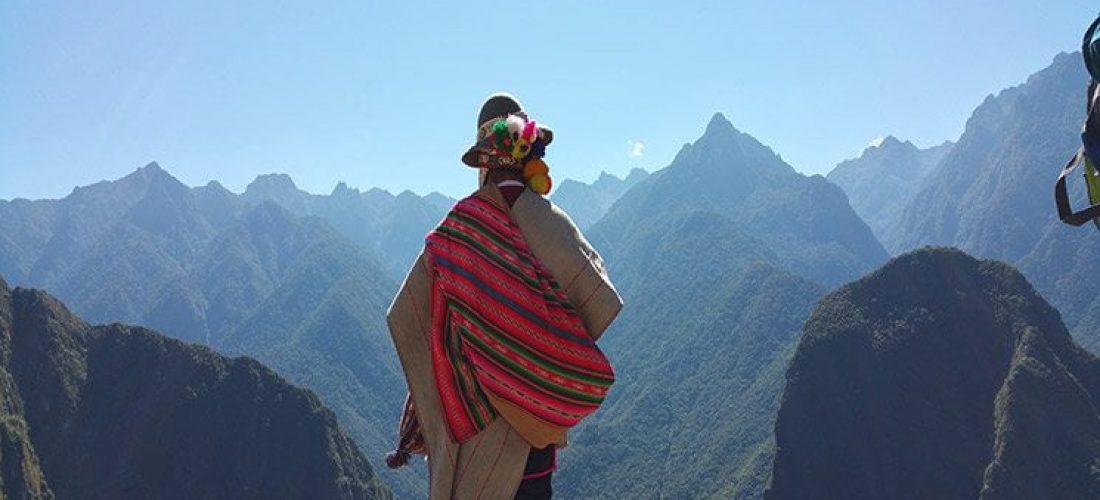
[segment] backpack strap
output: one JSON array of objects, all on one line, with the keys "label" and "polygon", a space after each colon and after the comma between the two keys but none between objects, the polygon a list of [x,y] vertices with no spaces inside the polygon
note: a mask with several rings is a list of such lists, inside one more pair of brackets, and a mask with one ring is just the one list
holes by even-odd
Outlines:
[{"label": "backpack strap", "polygon": [[1062,170],[1056,183],[1055,190],[1055,199],[1057,206],[1059,217],[1062,222],[1075,226],[1080,226],[1096,218],[1100,217],[1100,205],[1092,205],[1085,209],[1075,213],[1070,206],[1066,185],[1066,178],[1069,173],[1076,169],[1077,166],[1085,161],[1085,156],[1083,148],[1078,150]]}]

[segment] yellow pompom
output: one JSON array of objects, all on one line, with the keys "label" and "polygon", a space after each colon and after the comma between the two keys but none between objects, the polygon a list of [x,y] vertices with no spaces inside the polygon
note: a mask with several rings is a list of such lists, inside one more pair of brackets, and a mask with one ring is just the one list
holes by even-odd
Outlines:
[{"label": "yellow pompom", "polygon": [[548,175],[548,167],[544,161],[540,158],[534,158],[527,162],[524,168],[523,175],[525,179],[530,179],[537,175]]},{"label": "yellow pompom", "polygon": [[552,186],[552,182],[549,176],[542,174],[536,174],[528,179],[528,187],[537,194],[544,195],[548,194]]}]

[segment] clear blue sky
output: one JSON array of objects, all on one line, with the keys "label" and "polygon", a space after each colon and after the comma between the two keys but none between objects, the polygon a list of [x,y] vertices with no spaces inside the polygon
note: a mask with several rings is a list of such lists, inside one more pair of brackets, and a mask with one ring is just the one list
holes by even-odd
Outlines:
[{"label": "clear blue sky", "polygon": [[163,2],[12,0],[0,2],[0,199],[62,197],[77,185],[120,177],[154,159],[190,186],[216,179],[238,193],[259,173],[286,172],[310,192],[327,193],[341,180],[354,187],[463,195],[475,186],[475,175],[457,159],[471,139],[481,99],[496,90],[516,93],[537,120],[555,127],[556,139],[547,156],[554,178],[594,179],[601,169],[620,174],[637,165],[652,170],[666,166],[682,144],[696,139],[716,110],[781,154],[795,168],[806,173],[826,173],[837,161],[857,155],[874,138],[890,134],[926,147],[958,136],[971,110],[988,94],[1021,82],[1060,52],[1076,50],[1083,30],[1100,7],[1086,1],[1043,1],[629,2],[559,1],[499,2]]}]

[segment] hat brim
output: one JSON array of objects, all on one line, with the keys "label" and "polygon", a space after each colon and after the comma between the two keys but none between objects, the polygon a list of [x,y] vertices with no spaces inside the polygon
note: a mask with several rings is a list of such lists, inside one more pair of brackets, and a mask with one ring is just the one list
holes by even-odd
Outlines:
[{"label": "hat brim", "polygon": [[[470,146],[462,156],[461,159],[464,164],[471,167],[478,168],[478,151],[490,148],[492,142],[491,138],[484,138]],[[554,135],[553,130],[548,127],[540,125],[538,127],[540,131],[546,138],[546,144],[547,146],[553,142]]]}]

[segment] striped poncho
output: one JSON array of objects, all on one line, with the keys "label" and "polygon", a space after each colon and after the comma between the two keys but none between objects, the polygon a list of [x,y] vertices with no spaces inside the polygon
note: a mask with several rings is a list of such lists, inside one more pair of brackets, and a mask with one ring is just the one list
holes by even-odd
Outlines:
[{"label": "striped poncho", "polygon": [[589,336],[581,320],[555,280],[531,252],[519,227],[512,221],[507,210],[494,201],[475,195],[458,202],[438,228],[428,235],[426,249],[434,275],[430,335],[430,349],[433,372],[451,439],[461,443],[478,433],[500,415],[533,446],[541,447],[561,440],[567,430],[599,407],[615,377],[608,361]]}]

